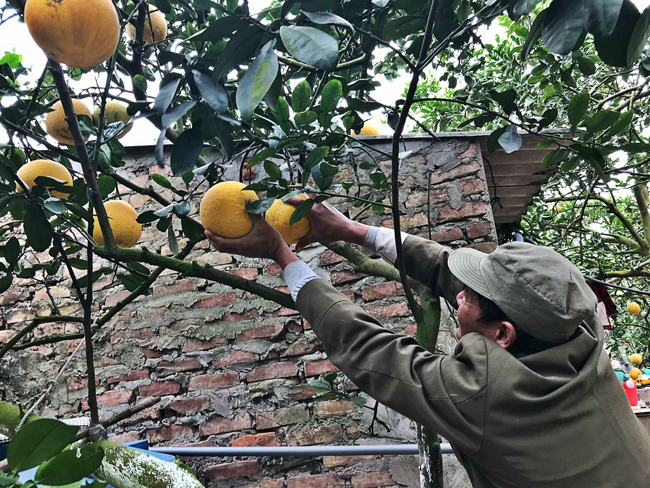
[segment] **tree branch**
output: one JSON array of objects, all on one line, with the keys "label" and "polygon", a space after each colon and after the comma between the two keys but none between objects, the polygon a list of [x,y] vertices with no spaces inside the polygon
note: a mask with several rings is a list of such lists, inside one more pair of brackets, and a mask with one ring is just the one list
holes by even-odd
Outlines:
[{"label": "tree branch", "polygon": [[16,344],[26,335],[32,331],[38,326],[45,323],[58,322],[70,322],[83,323],[83,317],[69,316],[41,316],[33,318],[30,324],[22,329],[5,344],[0,350],[0,359]]}]

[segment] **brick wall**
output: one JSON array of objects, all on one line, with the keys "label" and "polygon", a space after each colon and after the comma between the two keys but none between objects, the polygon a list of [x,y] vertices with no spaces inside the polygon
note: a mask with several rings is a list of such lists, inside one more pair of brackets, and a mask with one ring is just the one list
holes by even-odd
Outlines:
[{"label": "brick wall", "polygon": [[[101,416],[105,419],[151,396],[163,396],[162,402],[111,428],[109,438],[118,443],[144,439],[155,445],[194,446],[275,446],[414,442],[415,430],[412,422],[381,406],[379,413],[382,424],[375,423],[371,434],[372,410],[356,406],[349,398],[362,394],[340,374],[336,381],[337,394],[328,394],[305,383],[337,370],[327,359],[318,339],[297,313],[242,291],[200,279],[164,272],[148,296],[139,298],[96,333],[96,359]],[[484,251],[494,250],[496,237],[478,145],[467,139],[432,140],[415,137],[406,141],[411,153],[402,165],[400,197],[404,212],[401,225],[406,232],[427,236],[430,221],[432,239],[454,247],[469,245]],[[199,458],[187,460],[207,486],[271,488],[415,486],[418,482],[416,456],[380,457],[325,457],[312,459],[242,458]],[[349,297],[392,329],[413,335],[415,331],[399,284],[355,273],[344,259],[319,245],[304,250],[301,257]],[[77,345],[77,341],[36,347],[13,354],[0,365],[0,378],[7,386],[4,399],[29,403]],[[33,279],[16,279],[11,289],[0,297],[2,324],[0,342],[5,342],[31,317],[52,314],[52,305],[41,283]],[[279,268],[266,260],[240,258],[208,250],[204,241],[189,258],[284,291],[286,287]],[[87,414],[86,387],[82,347],[66,376],[44,406],[43,415],[68,417]],[[128,165],[120,171],[138,184],[157,187],[148,174],[170,172],[155,166],[149,147],[130,150]],[[95,310],[107,309],[129,294],[111,277],[103,277],[96,285]],[[80,312],[64,269],[49,290],[63,315]],[[165,235],[148,226],[138,246],[169,255]],[[46,324],[38,327],[30,338],[80,331],[78,324]],[[367,224],[392,227],[390,216],[367,213],[362,216]],[[442,349],[448,351],[454,344],[452,324],[443,320]],[[131,194],[129,201],[140,210],[157,208],[149,198]],[[450,486],[464,486],[454,468],[449,467]],[[367,139],[380,150],[389,150],[389,142],[381,138]],[[388,170],[390,164],[375,153],[380,166]],[[29,257],[34,262],[48,260],[47,254]],[[258,167],[257,180],[265,177]]]}]

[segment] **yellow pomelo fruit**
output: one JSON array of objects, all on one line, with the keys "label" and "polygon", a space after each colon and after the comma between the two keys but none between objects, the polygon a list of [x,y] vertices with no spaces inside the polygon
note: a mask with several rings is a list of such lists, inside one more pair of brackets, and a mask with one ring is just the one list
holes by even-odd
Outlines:
[{"label": "yellow pomelo fruit", "polygon": [[[115,101],[107,101],[105,107],[105,116],[104,129],[108,125],[117,122],[123,122],[125,126],[121,133],[116,136],[117,139],[120,139],[130,131],[133,125],[134,124],[130,123],[131,117],[128,113],[125,105]],[[101,111],[101,107],[98,106],[94,108],[92,116],[94,125],[97,127],[99,126],[99,119]]]},{"label": "yellow pomelo fruit", "polygon": [[[47,133],[61,144],[74,145],[74,141],[67,122],[63,107],[60,101],[57,101],[52,107],[52,111],[47,114],[45,121],[46,129]],[[77,99],[72,99],[74,110],[77,115],[85,115],[89,117],[93,117],[90,111],[84,103]],[[86,141],[87,137],[83,137]]]},{"label": "yellow pomelo fruit", "polygon": [[[72,177],[67,168],[60,163],[48,160],[33,160],[22,166],[17,172],[17,176],[28,186],[30,190],[35,186],[35,179],[40,176],[46,176],[62,180],[67,182],[67,186],[72,186]],[[51,191],[52,196],[62,199],[67,199],[69,193],[64,193],[56,191]],[[16,189],[19,193],[23,191],[21,186],[16,183]]]},{"label": "yellow pomelo fruit", "polygon": [[639,354],[632,354],[630,357],[630,362],[634,365],[638,365],[642,363],[643,359],[643,357]]},{"label": "yellow pomelo fruit", "polygon": [[379,130],[374,124],[367,122],[366,122],[358,134],[354,131],[351,131],[353,136],[367,136],[380,135],[380,131]]},{"label": "yellow pomelo fruit", "polygon": [[[150,45],[154,43],[164,41],[167,35],[167,23],[164,14],[157,9],[154,5],[149,4],[149,13],[145,19],[145,28],[143,38],[144,42]],[[136,29],[134,24],[130,23],[126,25],[126,33],[132,40],[136,40]],[[134,22],[137,18],[137,14],[133,20]]]},{"label": "yellow pomelo fruit", "polygon": [[118,15],[111,0],[27,0],[24,13],[25,22],[34,41],[51,59],[75,68],[90,68],[98,65],[110,57],[118,46],[120,30]]},{"label": "yellow pomelo fruit", "polygon": [[[110,226],[117,246],[127,248],[133,247],[138,241],[141,235],[142,228],[141,224],[137,222],[138,213],[129,203],[119,200],[115,200],[104,203]],[[94,218],[93,238],[99,246],[104,246],[104,239],[96,214]]]},{"label": "yellow pomelo fruit", "polygon": [[235,181],[226,181],[219,183],[208,190],[203,197],[200,206],[200,218],[204,228],[223,238],[239,238],[249,233],[253,226],[252,220],[246,209],[247,200],[257,200],[259,196],[253,191],[249,190],[241,191],[248,185]]},{"label": "yellow pomelo fruit", "polygon": [[640,313],[640,307],[637,303],[633,302],[629,302],[627,306],[627,311],[632,315],[636,315]]},{"label": "yellow pomelo fruit", "polygon": [[[299,221],[290,226],[290,219],[296,208],[292,205],[284,203],[277,198],[272,205],[267,211],[265,217],[266,221],[272,226],[279,231],[286,243],[291,245],[296,243],[310,232],[311,228],[311,224],[308,217],[304,217]],[[305,200],[309,198],[307,195],[301,194],[296,197]]]},{"label": "yellow pomelo fruit", "polygon": [[638,368],[632,368],[629,372],[629,376],[634,380],[636,380],[641,377],[642,373]]}]

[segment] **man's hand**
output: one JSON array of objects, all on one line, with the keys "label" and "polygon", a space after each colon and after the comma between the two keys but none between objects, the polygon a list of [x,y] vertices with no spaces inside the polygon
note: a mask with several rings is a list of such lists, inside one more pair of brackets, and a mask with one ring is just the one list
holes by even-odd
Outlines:
[{"label": "man's hand", "polygon": [[250,214],[253,224],[252,230],[244,236],[236,239],[222,238],[211,232],[206,230],[205,235],[216,250],[222,252],[256,258],[263,258],[275,260],[283,269],[288,263],[299,260],[291,251],[278,231],[266,222],[261,215]]},{"label": "man's hand", "polygon": [[[309,244],[316,242],[329,242],[344,241],[362,245],[368,230],[368,226],[351,220],[344,215],[332,206],[326,202],[314,205],[308,215],[311,225],[311,230],[308,235],[301,239],[296,245],[296,249],[300,250]],[[294,197],[286,202],[297,207],[304,201]],[[313,194],[309,196],[313,199],[316,195]]]}]

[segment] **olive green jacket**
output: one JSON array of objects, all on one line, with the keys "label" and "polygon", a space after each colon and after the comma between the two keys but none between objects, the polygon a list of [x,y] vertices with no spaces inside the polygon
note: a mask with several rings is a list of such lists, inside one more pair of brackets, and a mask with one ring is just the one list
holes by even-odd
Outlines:
[{"label": "olive green jacket", "polygon": [[[476,333],[464,335],[451,356],[434,355],[421,348],[412,337],[384,329],[378,321],[333,288],[325,279],[314,279],[303,286],[297,297],[298,309],[322,341],[330,360],[361,389],[380,402],[448,439],[465,468],[474,487],[531,488],[650,487],[650,438],[632,411],[603,348],[603,330],[595,315],[581,324],[579,335],[568,342],[545,351],[518,359],[492,341]],[[455,296],[464,287],[450,272],[446,263],[451,250],[431,241],[411,236],[403,242],[407,273],[456,306]]]}]

